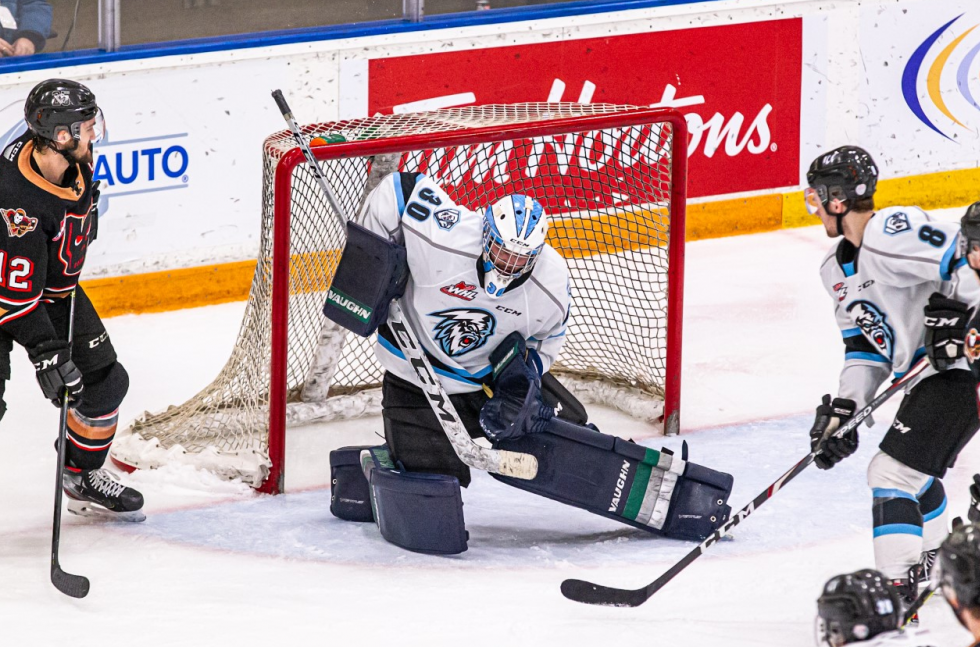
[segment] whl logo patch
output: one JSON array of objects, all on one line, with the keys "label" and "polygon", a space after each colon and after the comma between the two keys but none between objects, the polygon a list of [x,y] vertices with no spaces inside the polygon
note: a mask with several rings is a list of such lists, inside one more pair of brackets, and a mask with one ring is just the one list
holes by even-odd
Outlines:
[{"label": "whl logo patch", "polygon": [[461,281],[456,284],[447,286],[441,288],[441,292],[461,299],[467,301],[472,301],[478,294],[476,286],[468,284],[463,281]]},{"label": "whl logo patch", "polygon": [[363,323],[367,323],[373,313],[371,309],[339,291],[331,287],[328,291],[326,299],[328,304],[347,312],[352,315]]},{"label": "whl logo patch", "polygon": [[843,301],[846,297],[847,293],[847,287],[843,281],[834,285],[833,288],[837,295],[839,301]]}]

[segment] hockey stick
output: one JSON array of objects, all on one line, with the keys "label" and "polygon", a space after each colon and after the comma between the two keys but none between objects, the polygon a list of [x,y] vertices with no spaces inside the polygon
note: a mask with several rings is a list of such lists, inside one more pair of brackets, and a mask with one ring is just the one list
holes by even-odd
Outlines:
[{"label": "hockey stick", "polygon": [[915,617],[922,606],[930,599],[937,589],[936,585],[930,583],[916,598],[904,613],[902,622],[899,628],[904,628],[909,625]]},{"label": "hockey stick", "polygon": [[[562,581],[561,592],[567,599],[588,604],[623,607],[637,607],[645,602],[725,535],[730,530],[750,515],[813,462],[816,456],[816,452],[811,452],[767,488],[700,544],[653,582],[642,588],[633,590],[608,587],[576,579]],[[905,374],[894,382],[834,433],[833,437],[840,437],[856,428],[867,419],[872,412],[899,391],[928,366],[928,360],[922,359]]]},{"label": "hockey stick", "polygon": [[[61,408],[58,442],[56,482],[52,538],[51,567],[50,576],[52,584],[61,592],[71,597],[82,598],[88,594],[90,587],[90,582],[86,577],[65,572],[61,567],[59,557],[60,536],[62,513],[63,487],[63,478],[65,467],[65,457],[67,437],[67,420],[69,404],[68,390],[65,386]],[[74,289],[69,295],[68,346],[70,355],[74,332],[75,298]]]},{"label": "hockey stick", "polygon": [[[529,480],[535,478],[537,471],[537,460],[533,455],[503,450],[496,450],[479,445],[471,438],[460,420],[459,416],[418,341],[418,336],[404,315],[400,302],[396,299],[390,305],[389,326],[395,335],[399,346],[416,372],[418,385],[426,395],[432,410],[461,461],[470,467],[507,476]],[[301,131],[281,91],[276,89],[272,95],[334,213],[342,229],[346,231],[348,219],[346,212],[334,194]]]}]

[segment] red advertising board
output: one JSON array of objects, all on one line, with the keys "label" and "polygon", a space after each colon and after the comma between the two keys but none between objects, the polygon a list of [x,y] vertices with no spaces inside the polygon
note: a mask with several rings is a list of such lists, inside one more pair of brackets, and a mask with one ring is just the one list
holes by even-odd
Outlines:
[{"label": "red advertising board", "polygon": [[570,101],[675,107],[685,115],[691,134],[689,142],[689,196],[698,197],[790,186],[799,183],[799,156],[802,44],[802,19],[789,19],[527,45],[523,45],[370,60],[369,67],[368,114],[402,112],[437,107],[536,101]]}]

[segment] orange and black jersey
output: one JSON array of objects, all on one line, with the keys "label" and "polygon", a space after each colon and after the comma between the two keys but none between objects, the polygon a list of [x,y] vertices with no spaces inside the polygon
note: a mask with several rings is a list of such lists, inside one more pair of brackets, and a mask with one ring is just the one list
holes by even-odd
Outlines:
[{"label": "orange and black jersey", "polygon": [[45,308],[38,306],[42,302],[67,295],[76,285],[84,263],[88,245],[95,237],[97,229],[96,217],[88,217],[92,206],[91,185],[92,170],[87,164],[77,164],[66,171],[62,185],[55,185],[44,178],[33,159],[33,145],[29,132],[9,145],[0,156],[0,282],[0,327],[27,348],[57,337]]}]

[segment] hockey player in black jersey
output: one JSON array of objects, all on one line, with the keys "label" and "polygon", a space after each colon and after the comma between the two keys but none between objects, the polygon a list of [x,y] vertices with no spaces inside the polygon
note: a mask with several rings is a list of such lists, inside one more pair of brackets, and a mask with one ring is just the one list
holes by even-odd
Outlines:
[{"label": "hockey player in black jersey", "polygon": [[[92,184],[93,145],[104,133],[104,122],[94,94],[85,86],[69,80],[54,79],[42,82],[31,91],[24,106],[28,131],[0,154],[0,292],[0,331],[5,348],[0,353],[0,397],[4,381],[10,377],[9,354],[12,339],[25,348],[35,368],[37,379],[44,396],[59,406],[66,388],[69,400],[65,475],[63,485],[69,500],[69,510],[78,514],[98,514],[141,522],[143,498],[137,490],[121,485],[103,466],[115,433],[119,407],[128,390],[128,376],[95,309],[78,282],[89,244],[96,238],[98,188]],[[70,349],[67,339],[69,309],[73,297],[75,312],[74,336]],[[6,408],[0,403],[0,416]]]}]

